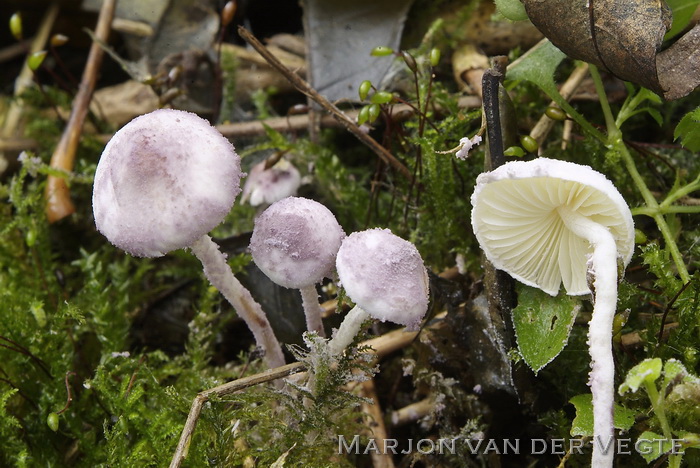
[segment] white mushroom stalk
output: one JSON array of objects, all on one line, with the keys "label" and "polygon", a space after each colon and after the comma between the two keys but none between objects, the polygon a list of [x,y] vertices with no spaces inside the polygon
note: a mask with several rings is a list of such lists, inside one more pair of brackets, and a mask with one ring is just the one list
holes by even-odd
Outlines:
[{"label": "white mushroom stalk", "polygon": [[308,330],[316,332],[319,336],[325,337],[322,319],[322,314],[315,285],[331,275],[334,269],[337,253],[345,234],[332,212],[322,204],[309,199],[297,197],[289,197],[274,203],[263,212],[256,220],[250,244],[250,249],[256,265],[274,282],[284,287],[300,289]]},{"label": "white mushroom stalk", "polygon": [[589,167],[562,161],[540,158],[529,162],[519,161],[508,163],[491,172],[480,175],[472,198],[472,224],[474,232],[489,261],[525,284],[539,288],[551,295],[558,294],[562,282],[568,295],[590,294],[586,276],[590,273],[594,279],[594,311],[589,326],[589,350],[591,357],[590,385],[593,398],[594,418],[593,467],[612,467],[614,453],[613,446],[614,363],[612,349],[612,328],[617,299],[617,280],[618,258],[626,267],[634,249],[634,231],[631,213],[622,196],[607,178]]},{"label": "white mushroom stalk", "polygon": [[427,273],[420,254],[413,244],[393,234],[387,229],[372,229],[354,233],[343,241],[337,256],[336,267],[340,281],[346,292],[356,305],[346,316],[329,343],[330,352],[340,354],[350,345],[365,321],[371,318],[383,321],[389,321],[405,326],[410,330],[416,330],[427,311],[429,290]]},{"label": "white mushroom stalk", "polygon": [[93,210],[97,229],[113,244],[132,255],[140,257],[158,257],[179,248],[190,248],[203,264],[206,277],[231,303],[253,333],[257,343],[264,351],[266,361],[271,368],[285,365],[282,350],[261,307],[233,275],[223,254],[207,234],[222,221],[231,208],[240,190],[240,159],[230,142],[205,120],[192,113],[163,109],[136,118],[119,130],[106,145],[95,174],[93,194]]}]

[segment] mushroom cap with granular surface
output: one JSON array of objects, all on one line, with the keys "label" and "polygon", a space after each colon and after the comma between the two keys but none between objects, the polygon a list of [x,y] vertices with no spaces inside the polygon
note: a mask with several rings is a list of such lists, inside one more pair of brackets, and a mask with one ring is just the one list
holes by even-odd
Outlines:
[{"label": "mushroom cap with granular surface", "polygon": [[299,197],[289,197],[273,203],[256,220],[250,244],[250,249],[256,265],[274,282],[285,287],[298,289],[316,284],[332,274],[337,253],[345,234],[332,212],[322,204],[313,200]]},{"label": "mushroom cap with granular surface", "polygon": [[116,246],[135,256],[144,257],[159,257],[170,251],[187,247],[218,225],[230,210],[240,190],[240,159],[230,142],[205,120],[193,113],[169,109],[161,109],[136,118],[119,130],[106,145],[96,171],[93,194],[93,208],[97,229]]},{"label": "mushroom cap with granular surface", "polygon": [[479,175],[472,199],[472,224],[473,230],[488,260],[497,268],[505,271],[523,283],[539,288],[551,295],[556,295],[562,283],[570,296],[590,293],[587,281],[587,265],[593,248],[587,240],[578,236],[566,227],[559,214],[561,209],[574,212],[608,229],[616,242],[618,258],[627,266],[634,250],[634,226],[630,210],[619,191],[605,176],[589,167],[569,162],[542,158],[533,160],[509,162],[493,171]]},{"label": "mushroom cap with granular surface", "polygon": [[341,284],[350,298],[373,318],[383,321],[389,321],[403,325],[410,329],[416,329],[427,311],[429,290],[427,273],[420,254],[413,244],[393,234],[390,230],[377,228],[351,234],[343,242],[337,255],[336,266]]}]

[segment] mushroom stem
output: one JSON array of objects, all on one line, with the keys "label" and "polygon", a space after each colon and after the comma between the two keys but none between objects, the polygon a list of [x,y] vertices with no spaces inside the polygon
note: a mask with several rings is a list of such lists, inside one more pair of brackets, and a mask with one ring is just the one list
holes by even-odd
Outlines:
[{"label": "mushroom stem", "polygon": [[322,311],[318,299],[318,293],[314,284],[313,284],[300,288],[300,289],[307,327],[307,330],[315,332],[321,337],[325,338],[325,332],[322,321]]},{"label": "mushroom stem", "polygon": [[212,285],[216,287],[234,308],[239,316],[244,320],[253,334],[257,344],[262,348],[265,354],[265,360],[270,368],[282,367],[285,363],[281,347],[261,307],[253,298],[250,293],[238,280],[233,274],[227,262],[225,256],[209,236],[205,234],[193,243],[190,248],[194,255],[199,259],[203,266],[205,275]]},{"label": "mushroom stem", "polygon": [[363,323],[371,317],[367,312],[360,307],[356,305],[346,316],[340,326],[335,332],[332,338],[329,342],[329,349],[334,354],[341,354],[351,343],[360,330]]},{"label": "mushroom stem", "polygon": [[594,418],[594,437],[592,466],[601,468],[612,467],[614,452],[613,445],[614,363],[612,349],[612,329],[617,300],[617,248],[614,238],[607,228],[565,207],[559,207],[558,211],[564,224],[577,235],[587,240],[592,246],[591,271],[594,276],[594,308],[589,327],[589,352],[592,362],[588,381],[591,388]]}]

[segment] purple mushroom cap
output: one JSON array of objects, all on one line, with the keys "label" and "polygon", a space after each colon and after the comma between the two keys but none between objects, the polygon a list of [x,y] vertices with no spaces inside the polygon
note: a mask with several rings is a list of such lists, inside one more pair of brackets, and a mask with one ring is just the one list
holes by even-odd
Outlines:
[{"label": "purple mushroom cap", "polygon": [[136,118],[120,129],[106,145],[95,174],[93,197],[93,208],[96,226],[114,245],[133,255],[143,257],[159,257],[170,251],[186,247],[218,225],[230,210],[240,190],[240,159],[230,142],[205,120],[192,113],[168,109],[161,109]]},{"label": "purple mushroom cap", "polygon": [[417,328],[427,311],[429,290],[427,273],[420,254],[413,244],[393,234],[390,230],[377,228],[351,234],[343,242],[337,256],[336,265],[340,280],[347,294],[353,301],[373,318],[383,321],[389,321],[403,325],[410,329]]},{"label": "purple mushroom cap", "polygon": [[330,210],[316,201],[299,197],[289,197],[274,203],[263,212],[256,220],[250,244],[250,249],[255,263],[268,277],[281,286],[300,289],[320,282],[323,278],[331,275],[335,264],[335,258],[345,234]]}]

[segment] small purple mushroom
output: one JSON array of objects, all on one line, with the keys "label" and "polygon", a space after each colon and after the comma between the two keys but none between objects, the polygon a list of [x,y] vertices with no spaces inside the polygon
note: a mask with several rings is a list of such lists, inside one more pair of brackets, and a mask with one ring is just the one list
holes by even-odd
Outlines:
[{"label": "small purple mushroom", "polygon": [[329,344],[331,352],[339,354],[350,344],[359,331],[363,322],[371,317],[382,321],[389,321],[405,326],[410,330],[416,330],[427,311],[429,290],[427,273],[420,254],[413,244],[393,234],[387,229],[377,228],[351,234],[343,242],[337,255],[336,266],[340,281],[346,292],[356,305],[347,315]]},{"label": "small purple mushroom", "polygon": [[161,109],[136,118],[119,130],[106,145],[95,174],[93,197],[93,209],[97,229],[113,244],[132,255],[140,257],[159,257],[179,248],[190,248],[203,264],[205,275],[232,305],[253,333],[257,343],[265,352],[266,361],[271,368],[285,365],[282,350],[261,307],[233,275],[224,255],[207,233],[219,224],[230,210],[240,190],[240,159],[230,142],[205,120],[192,113],[168,109]]},{"label": "small purple mushroom", "polygon": [[325,337],[318,300],[318,296],[315,285],[332,274],[337,253],[345,234],[330,210],[320,203],[309,199],[297,197],[289,197],[274,203],[263,212],[256,220],[250,244],[250,249],[256,265],[274,282],[284,287],[300,289],[302,297],[308,330],[316,332],[321,336]]}]

